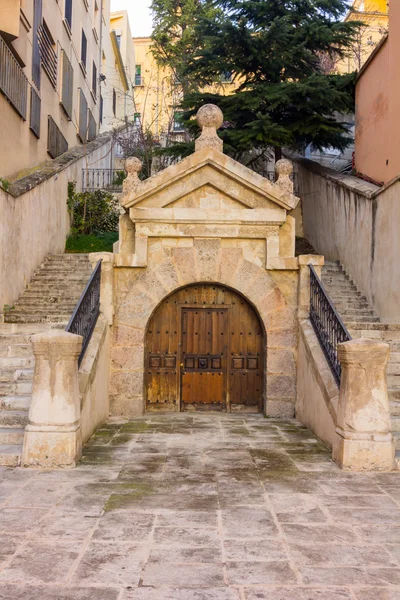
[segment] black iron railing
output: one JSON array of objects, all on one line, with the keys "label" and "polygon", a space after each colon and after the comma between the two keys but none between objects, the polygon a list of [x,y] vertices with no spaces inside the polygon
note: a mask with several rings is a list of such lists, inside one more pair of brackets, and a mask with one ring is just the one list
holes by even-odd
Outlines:
[{"label": "black iron railing", "polygon": [[91,337],[99,315],[100,307],[101,260],[99,260],[80,298],[77,304],[66,328],[66,331],[75,334],[83,336],[82,350],[78,360],[78,365],[80,366]]},{"label": "black iron railing", "polygon": [[122,192],[122,185],[123,181],[126,177],[126,171],[123,169],[82,169],[82,191],[87,191],[104,190],[117,193]]},{"label": "black iron railing", "polygon": [[340,384],[341,372],[341,367],[337,353],[337,343],[352,340],[350,335],[324,288],[322,283],[312,265],[310,265],[310,319],[330,367],[337,383]]}]

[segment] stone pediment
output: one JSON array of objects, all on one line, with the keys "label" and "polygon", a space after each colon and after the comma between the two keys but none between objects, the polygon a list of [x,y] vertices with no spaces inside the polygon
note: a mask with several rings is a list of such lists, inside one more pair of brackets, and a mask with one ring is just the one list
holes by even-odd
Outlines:
[{"label": "stone pediment", "polygon": [[291,191],[292,186],[287,169],[280,173],[277,183],[273,183],[213,147],[204,147],[178,163],[169,167],[156,175],[134,186],[124,196],[122,203],[126,209],[139,208],[161,208],[226,209],[275,209],[279,208],[289,211],[295,208],[299,200]]}]

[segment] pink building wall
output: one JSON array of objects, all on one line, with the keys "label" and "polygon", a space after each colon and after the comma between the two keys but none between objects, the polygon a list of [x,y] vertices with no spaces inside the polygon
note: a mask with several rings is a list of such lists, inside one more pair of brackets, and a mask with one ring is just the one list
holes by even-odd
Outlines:
[{"label": "pink building wall", "polygon": [[390,3],[389,16],[389,38],[381,44],[360,73],[356,88],[356,135],[355,146],[356,166],[357,170],[378,182],[388,182],[400,174],[400,2],[396,1]]}]

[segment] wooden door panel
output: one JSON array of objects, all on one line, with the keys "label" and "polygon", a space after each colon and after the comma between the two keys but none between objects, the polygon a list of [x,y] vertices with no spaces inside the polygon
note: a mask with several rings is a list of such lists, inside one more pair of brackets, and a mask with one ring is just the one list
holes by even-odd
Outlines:
[{"label": "wooden door panel", "polygon": [[150,320],[146,335],[145,364],[147,403],[147,410],[178,410],[186,407],[233,408],[237,410],[242,408],[261,409],[264,384],[264,337],[260,322],[253,308],[240,296],[231,290],[214,284],[197,284],[179,290],[163,301]]}]

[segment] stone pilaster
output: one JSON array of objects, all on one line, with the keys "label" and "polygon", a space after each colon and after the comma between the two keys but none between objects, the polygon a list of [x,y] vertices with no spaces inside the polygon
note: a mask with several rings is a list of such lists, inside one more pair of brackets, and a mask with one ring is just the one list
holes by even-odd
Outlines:
[{"label": "stone pilaster", "polygon": [[100,298],[100,309],[101,311],[107,319],[109,325],[113,325],[114,311],[114,254],[106,252],[100,252],[96,253],[90,253],[89,258],[93,270],[100,259],[102,260],[101,269]]},{"label": "stone pilaster", "polygon": [[308,319],[310,311],[310,272],[309,265],[313,266],[319,278],[321,278],[322,267],[324,264],[324,257],[316,255],[302,255],[298,257],[299,271],[298,303],[298,315],[299,319]]},{"label": "stone pilaster", "polygon": [[370,339],[356,339],[338,345],[338,355],[342,368],[337,422],[338,444],[334,451],[334,458],[343,469],[358,471],[386,471],[394,468],[394,456],[395,452],[393,438],[391,432],[390,411],[387,391],[386,370],[390,354],[390,348],[388,344]]},{"label": "stone pilaster", "polygon": [[81,456],[80,404],[78,380],[78,359],[82,345],[82,337],[59,330],[51,330],[32,336],[32,344],[35,357],[35,365],[31,405],[29,415],[29,423],[25,430],[22,457],[22,466],[61,467],[74,467]]}]

